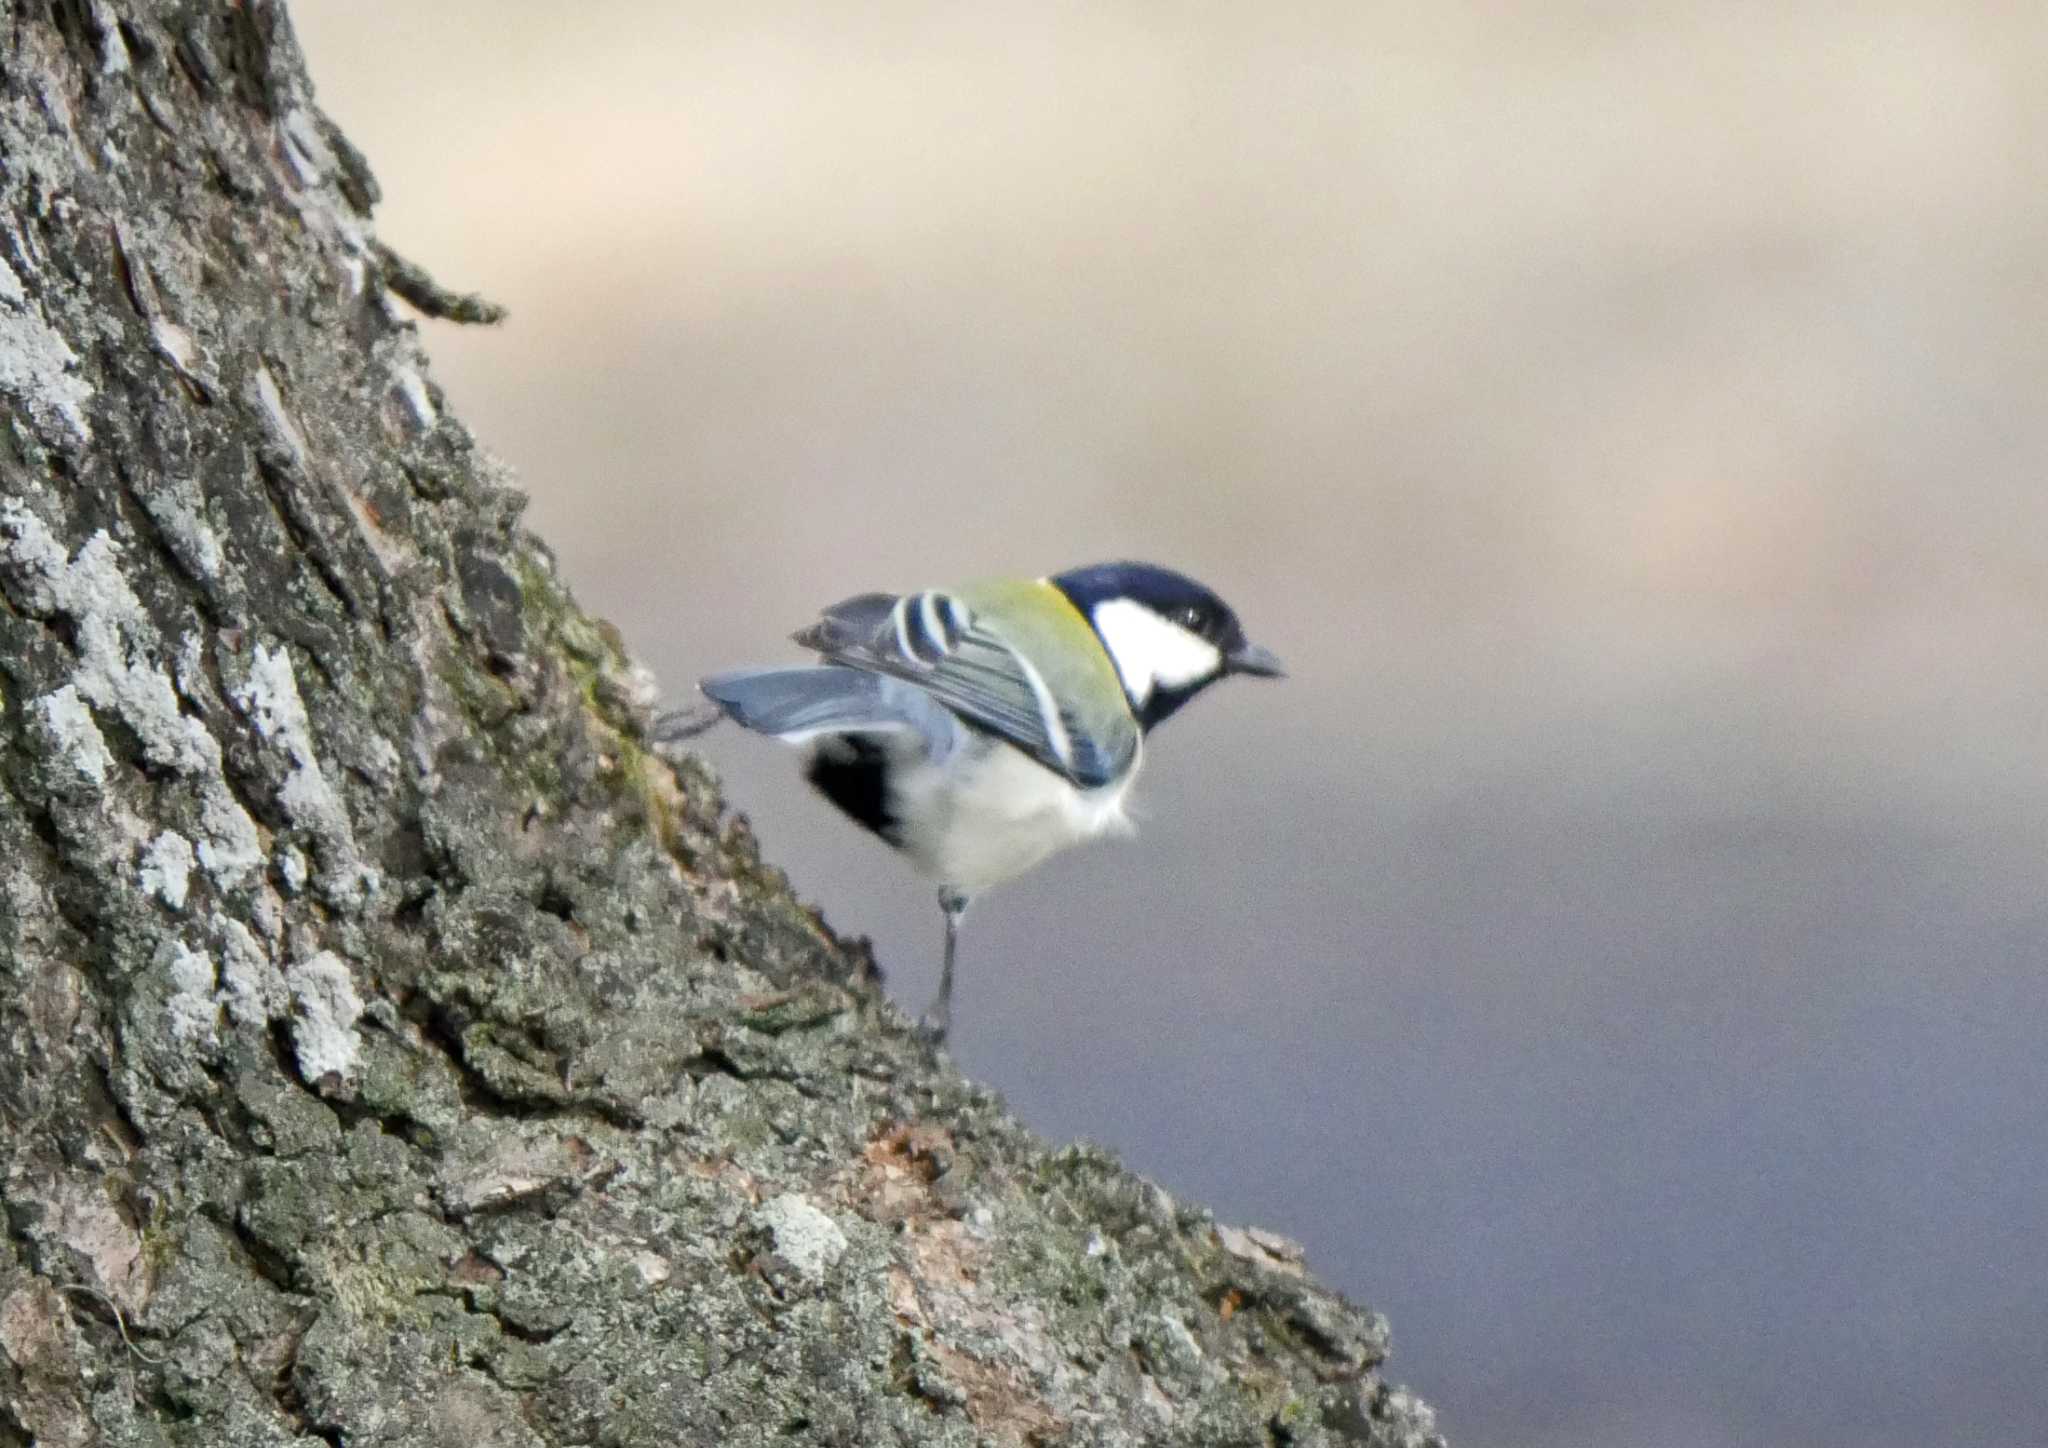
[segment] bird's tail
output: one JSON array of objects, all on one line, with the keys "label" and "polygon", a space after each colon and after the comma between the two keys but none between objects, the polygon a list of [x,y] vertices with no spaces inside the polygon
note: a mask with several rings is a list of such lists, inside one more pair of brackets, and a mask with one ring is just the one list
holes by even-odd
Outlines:
[{"label": "bird's tail", "polygon": [[958,722],[924,690],[900,680],[839,665],[741,668],[701,679],[699,688],[731,718],[748,729],[797,744],[823,734],[913,732],[923,736],[930,753],[949,751],[958,736]]}]

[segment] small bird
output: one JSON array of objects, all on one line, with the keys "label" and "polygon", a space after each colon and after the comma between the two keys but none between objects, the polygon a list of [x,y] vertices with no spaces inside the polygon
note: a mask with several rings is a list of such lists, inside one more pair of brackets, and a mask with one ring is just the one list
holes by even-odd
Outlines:
[{"label": "small bird", "polygon": [[699,688],[724,714],[750,730],[808,747],[807,779],[839,809],[889,843],[938,884],[946,938],[939,991],[921,1024],[927,1039],[940,1044],[949,1028],[954,969],[962,918],[972,898],[1073,844],[1130,827],[1122,806],[1141,764],[1146,733],[1226,674],[1281,677],[1279,658],[1247,640],[1236,615],[1213,591],[1176,571],[1138,562],[1110,562],[1032,580],[1002,581],[906,594],[866,593],[836,603],[792,638],[822,656],[817,665],[744,668],[705,677]]}]

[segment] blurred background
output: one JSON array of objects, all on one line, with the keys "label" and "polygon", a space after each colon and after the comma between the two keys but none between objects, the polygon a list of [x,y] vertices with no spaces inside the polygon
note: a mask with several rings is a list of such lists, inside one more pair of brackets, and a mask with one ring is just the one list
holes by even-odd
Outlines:
[{"label": "blurred background", "polygon": [[[1094,1137],[1173,1190],[1306,1241],[1317,1270],[1394,1321],[1394,1373],[1433,1399],[1459,1448],[2039,1443],[2048,1419],[2048,910],[2048,7],[1997,3],[1021,5],[300,0],[292,6],[322,98],[384,182],[380,234],[449,283],[510,304],[504,330],[427,329],[459,415],[519,471],[569,580],[683,701],[702,671],[796,657],[785,634],[839,596],[1137,555],[1212,582],[1293,669],[1284,685],[1227,685],[1170,723],[1149,749],[1140,838],[1075,853],[979,903],[965,940],[954,1054],[1049,1137]],[[775,857],[840,930],[874,936],[895,997],[916,1010],[935,984],[940,928],[929,887],[807,794],[786,751],[728,729],[703,741]]]}]

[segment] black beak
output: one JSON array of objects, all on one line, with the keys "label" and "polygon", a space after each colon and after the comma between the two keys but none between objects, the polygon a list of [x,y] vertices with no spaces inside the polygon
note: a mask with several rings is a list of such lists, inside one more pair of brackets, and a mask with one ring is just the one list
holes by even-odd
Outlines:
[{"label": "black beak", "polygon": [[1224,659],[1226,672],[1270,678],[1285,678],[1285,669],[1277,655],[1262,646],[1246,642],[1226,654]]}]

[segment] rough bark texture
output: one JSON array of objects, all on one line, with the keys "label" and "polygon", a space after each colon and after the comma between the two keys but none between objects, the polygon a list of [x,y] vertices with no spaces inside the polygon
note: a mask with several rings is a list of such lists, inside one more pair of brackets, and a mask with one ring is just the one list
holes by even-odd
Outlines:
[{"label": "rough bark texture", "polygon": [[647,681],[564,593],[501,473],[442,408],[413,331],[385,294],[431,295],[371,239],[369,173],[316,108],[280,5],[255,0],[15,0],[0,19],[0,669],[0,1224],[0,1444],[238,1445],[1435,1443],[1427,1409],[1379,1380],[1385,1325],[1318,1286],[1279,1238],[1223,1228],[1089,1148],[1051,1149],[918,1045],[869,984],[869,964],[788,894],[700,766],[646,749]]}]

